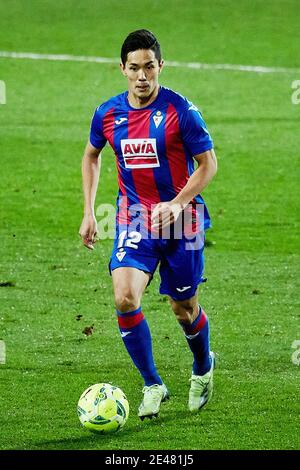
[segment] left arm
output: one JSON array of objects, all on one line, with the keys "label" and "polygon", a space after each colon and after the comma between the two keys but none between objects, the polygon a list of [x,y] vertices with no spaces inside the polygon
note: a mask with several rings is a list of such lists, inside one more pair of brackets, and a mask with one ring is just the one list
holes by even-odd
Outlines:
[{"label": "left arm", "polygon": [[173,200],[166,202],[159,203],[155,208],[152,215],[152,228],[155,230],[161,230],[177,220],[181,211],[191,202],[196,195],[203,191],[203,190],[209,183],[215,175],[217,171],[217,159],[214,150],[212,149],[197,155],[194,157],[198,163],[198,167],[190,177],[184,187]]},{"label": "left arm", "polygon": [[203,191],[203,190],[209,183],[215,175],[217,171],[217,161],[215,153],[213,149],[212,149],[194,157],[198,163],[198,167],[190,177],[184,187],[176,197],[172,201],[172,203],[179,203],[183,210],[195,196]]}]

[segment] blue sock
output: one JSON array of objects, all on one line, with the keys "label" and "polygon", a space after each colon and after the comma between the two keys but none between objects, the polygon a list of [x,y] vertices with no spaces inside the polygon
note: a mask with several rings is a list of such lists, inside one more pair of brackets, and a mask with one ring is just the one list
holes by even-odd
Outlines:
[{"label": "blue sock", "polygon": [[149,386],[155,384],[161,384],[163,383],[156,369],[153,357],[152,348],[152,340],[149,328],[146,319],[145,319],[140,307],[136,310],[131,312],[123,313],[117,310],[119,327],[122,338],[126,348],[132,360],[144,379],[145,386]]},{"label": "blue sock", "polygon": [[194,356],[193,369],[193,375],[203,375],[209,371],[211,366],[210,350],[209,331],[209,322],[207,317],[201,306],[199,309],[199,313],[197,317],[192,324],[188,324],[183,322],[180,322],[185,334],[187,341],[192,352]]}]

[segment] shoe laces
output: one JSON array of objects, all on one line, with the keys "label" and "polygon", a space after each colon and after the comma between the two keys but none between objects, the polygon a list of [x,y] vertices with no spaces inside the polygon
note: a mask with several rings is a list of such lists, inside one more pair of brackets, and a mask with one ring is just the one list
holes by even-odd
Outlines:
[{"label": "shoe laces", "polygon": [[192,377],[189,379],[192,384],[193,382],[194,387],[200,391],[206,387],[208,384],[210,379],[209,375],[208,377],[200,376],[196,376],[198,377]]},{"label": "shoe laces", "polygon": [[158,396],[157,397],[161,395],[160,386],[161,385],[155,384],[154,384],[150,386],[145,386],[142,391],[145,395],[145,396],[149,395],[153,397],[156,396]]}]

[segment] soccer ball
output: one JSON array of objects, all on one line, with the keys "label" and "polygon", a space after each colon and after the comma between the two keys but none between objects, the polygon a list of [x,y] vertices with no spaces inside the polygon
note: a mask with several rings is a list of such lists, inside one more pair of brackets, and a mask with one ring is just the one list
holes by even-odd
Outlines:
[{"label": "soccer ball", "polygon": [[100,383],[91,386],[84,391],[78,402],[77,410],[80,422],[86,428],[93,432],[103,434],[116,432],[124,427],[129,415],[129,404],[125,395],[121,389],[110,384],[104,383]]}]

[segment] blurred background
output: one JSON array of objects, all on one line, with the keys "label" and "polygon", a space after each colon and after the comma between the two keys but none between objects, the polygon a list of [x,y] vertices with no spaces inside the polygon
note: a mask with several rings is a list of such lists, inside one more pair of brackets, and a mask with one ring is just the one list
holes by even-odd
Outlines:
[{"label": "blurred background", "polygon": [[[295,342],[300,339],[299,314],[299,200],[300,107],[296,84],[300,77],[300,9],[298,0],[191,0],[181,1],[31,0],[0,0],[0,80],[6,97],[0,103],[1,216],[0,281],[0,339],[6,345],[6,360],[0,367],[0,449],[299,449],[299,401],[298,397],[299,365]],[[113,240],[100,241],[93,254],[84,250],[78,236],[82,215],[82,202],[80,164],[94,109],[109,97],[124,91],[126,83],[118,68],[121,44],[129,32],[142,28],[150,29],[159,39],[165,61],[181,62],[164,68],[160,83],[188,97],[202,112],[214,140],[219,163],[218,175],[203,194],[211,213],[214,228],[207,234],[206,267],[207,283],[201,288],[200,299],[211,320],[212,349],[218,353],[214,399],[204,413],[191,417],[186,410],[191,357],[166,299],[158,295],[159,278],[155,277],[144,298],[143,307],[152,330],[156,362],[171,391],[172,399],[156,422],[146,426],[138,421],[136,410],[140,400],[142,384],[123,349],[116,323],[110,278],[107,267]],[[82,431],[76,416],[76,403],[83,389],[99,381],[110,381],[120,386],[129,398],[131,414],[123,434],[98,439]],[[114,154],[107,146],[103,153],[102,174],[96,204],[115,203],[117,184]],[[49,55],[68,55],[64,60]]]}]

